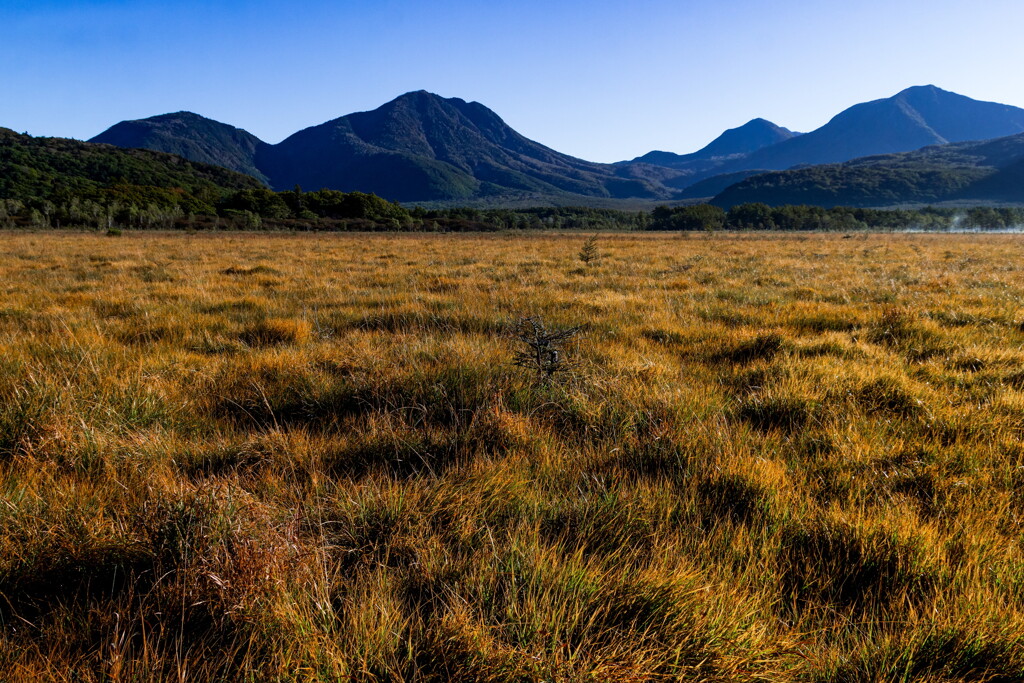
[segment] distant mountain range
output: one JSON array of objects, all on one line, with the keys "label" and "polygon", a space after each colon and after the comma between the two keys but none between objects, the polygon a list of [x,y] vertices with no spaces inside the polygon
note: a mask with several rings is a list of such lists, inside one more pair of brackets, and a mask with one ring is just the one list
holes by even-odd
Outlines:
[{"label": "distant mountain range", "polygon": [[[252,176],[278,190],[302,187],[372,192],[389,199],[407,202],[503,202],[515,200],[586,204],[608,199],[633,199],[651,203],[717,197],[726,202],[742,196],[764,197],[784,186],[791,197],[820,197],[822,202],[851,198],[863,203],[915,201],[922,197],[943,197],[962,192],[1001,168],[989,158],[967,162],[963,148],[896,159],[860,159],[915,151],[924,147],[998,138],[1024,133],[1024,109],[975,100],[928,85],[906,89],[893,97],[855,105],[812,132],[799,134],[760,118],[730,130],[699,151],[683,155],[657,151],[617,164],[597,164],[565,155],[521,136],[484,105],[420,91],[404,95],[373,111],[353,114],[301,131],[272,146],[243,130],[186,112],[118,123],[91,141],[177,154],[193,161],[217,164]],[[806,186],[805,179],[840,173],[857,190],[828,192],[794,189]],[[762,173],[824,164],[842,165],[819,171],[793,170],[794,176]],[[887,169],[867,174],[884,186],[869,193],[865,168]],[[919,173],[922,163],[936,171],[931,175]],[[917,175],[912,181],[906,178],[912,167]]]},{"label": "distant mountain range", "polygon": [[740,127],[728,130],[699,151],[683,155],[661,151],[653,151],[628,162],[622,162],[618,165],[628,167],[643,164],[654,165],[673,169],[679,172],[664,179],[665,185],[678,189],[685,189],[715,174],[732,175],[736,168],[745,166],[744,160],[759,150],[777,145],[800,135],[759,117]]},{"label": "distant mountain range", "polygon": [[[768,122],[753,121],[743,128],[752,127],[751,141],[770,139],[762,133],[760,138],[755,132],[776,129],[777,142],[757,146],[752,144],[749,152],[712,160],[712,164],[698,153],[668,159],[661,153],[654,152],[627,163],[651,162],[651,154],[663,165],[669,165],[686,173],[682,178],[670,179],[667,184],[684,190],[712,176],[725,175],[740,179],[754,171],[785,170],[791,167],[845,162],[860,157],[912,151],[927,146],[1002,137],[1024,132],[1024,109],[1005,105],[978,101],[931,86],[919,86],[907,89],[890,98],[855,105],[837,115],[821,128],[803,135],[795,135]],[[686,192],[685,196],[708,196]],[[722,185],[718,181],[711,189]]]},{"label": "distant mountain range", "polygon": [[562,154],[521,136],[484,105],[418,91],[404,95],[371,112],[351,114],[296,133],[277,145],[266,144],[244,131],[186,112],[120,123],[90,141],[129,147],[141,146],[223,165],[265,180],[277,191],[296,186],[370,192],[397,201],[464,200],[473,198],[530,193],[540,195],[575,195],[611,198],[669,198],[671,194],[647,168],[625,168],[588,162]]},{"label": "distant mountain range", "polygon": [[893,97],[856,105],[839,114],[824,126],[804,136],[759,150],[747,158],[751,167],[779,170],[798,165],[837,163],[864,156],[910,151],[926,146],[1002,137],[1024,132],[1024,109],[1001,104],[981,102],[931,86],[920,86],[907,89]]}]

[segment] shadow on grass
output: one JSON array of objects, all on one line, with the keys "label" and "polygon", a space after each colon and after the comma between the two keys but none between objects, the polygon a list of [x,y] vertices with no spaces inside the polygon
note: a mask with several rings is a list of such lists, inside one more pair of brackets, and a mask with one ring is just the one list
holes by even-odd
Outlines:
[{"label": "shadow on grass", "polygon": [[837,608],[863,612],[881,608],[896,602],[922,604],[930,599],[938,588],[939,576],[924,560],[922,548],[880,531],[867,533],[850,526],[836,523],[817,522],[808,525],[792,526],[784,531],[778,558],[782,592],[798,612],[817,607]]}]

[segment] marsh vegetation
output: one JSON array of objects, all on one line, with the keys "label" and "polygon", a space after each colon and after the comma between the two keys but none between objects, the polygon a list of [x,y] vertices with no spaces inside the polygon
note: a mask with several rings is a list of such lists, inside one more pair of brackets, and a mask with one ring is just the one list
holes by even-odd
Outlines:
[{"label": "marsh vegetation", "polygon": [[[127,233],[112,237],[72,233],[4,234],[0,280],[0,679],[86,681],[207,680],[399,680],[1016,681],[1024,678],[1024,443],[1024,245],[1013,236],[915,235],[601,235],[600,258],[581,263],[579,235],[201,235]],[[509,324],[536,315],[553,329],[585,328],[562,348],[572,365],[545,383],[515,364]]]}]

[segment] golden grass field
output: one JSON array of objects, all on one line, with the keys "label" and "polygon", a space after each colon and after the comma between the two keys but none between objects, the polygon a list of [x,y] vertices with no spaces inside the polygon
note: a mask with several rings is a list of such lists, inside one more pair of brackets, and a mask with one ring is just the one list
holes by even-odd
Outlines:
[{"label": "golden grass field", "polygon": [[[600,261],[585,266],[577,256],[586,235],[360,235],[4,233],[0,267],[0,681],[1024,681],[1024,243],[1018,235],[600,235]],[[508,325],[531,314],[553,326],[587,326],[567,351],[574,368],[544,385],[515,365]]]}]

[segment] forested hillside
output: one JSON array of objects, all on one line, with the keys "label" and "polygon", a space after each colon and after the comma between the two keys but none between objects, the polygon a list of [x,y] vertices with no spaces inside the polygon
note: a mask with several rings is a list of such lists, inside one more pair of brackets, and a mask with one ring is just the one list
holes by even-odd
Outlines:
[{"label": "forested hillside", "polygon": [[1024,185],[1020,181],[1024,164],[1024,134],[988,141],[934,146],[913,152],[862,158],[842,164],[823,165],[755,175],[725,189],[714,199],[715,203],[726,207],[749,202],[761,202],[773,205],[796,204],[812,204],[822,206],[887,206],[910,203],[922,204],[949,201],[974,202],[1024,202]]}]

